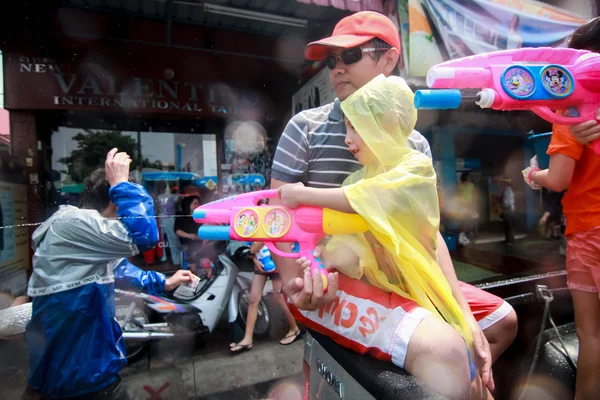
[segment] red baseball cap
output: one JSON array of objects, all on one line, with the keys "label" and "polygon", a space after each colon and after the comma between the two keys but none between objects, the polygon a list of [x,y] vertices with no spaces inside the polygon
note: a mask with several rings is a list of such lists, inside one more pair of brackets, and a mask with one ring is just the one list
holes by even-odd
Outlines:
[{"label": "red baseball cap", "polygon": [[384,15],[377,12],[369,11],[363,11],[351,15],[342,19],[335,27],[331,37],[325,38],[308,44],[305,49],[305,55],[308,60],[320,60],[326,58],[329,54],[332,48],[349,48],[356,47],[373,39],[378,38],[400,51],[401,47],[398,30],[392,21]]}]

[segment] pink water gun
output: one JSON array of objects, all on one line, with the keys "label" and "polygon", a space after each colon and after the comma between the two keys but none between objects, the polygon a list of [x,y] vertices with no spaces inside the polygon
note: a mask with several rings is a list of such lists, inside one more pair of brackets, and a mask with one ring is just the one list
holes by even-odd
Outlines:
[{"label": "pink water gun", "polygon": [[[449,109],[458,108],[462,101],[473,101],[482,108],[492,108],[496,110],[530,110],[552,124],[572,125],[594,119],[600,102],[600,54],[587,51],[564,48],[524,48],[482,54],[449,61],[431,67],[427,75],[427,84],[429,88],[449,90],[417,90],[415,97],[415,105],[417,109]],[[566,117],[552,111],[565,110],[576,107],[579,117]],[[600,156],[600,141],[594,141],[593,146],[594,152]],[[480,89],[480,91],[462,91],[458,89]]]},{"label": "pink water gun", "polygon": [[[193,213],[193,217],[196,222],[204,224],[198,229],[198,236],[205,240],[232,240],[264,242],[271,252],[280,256],[290,258],[306,257],[311,263],[311,272],[318,269],[321,274],[324,289],[327,289],[327,271],[320,259],[313,256],[313,250],[325,236],[335,234],[346,234],[364,232],[369,229],[365,220],[357,214],[348,214],[329,209],[306,206],[302,206],[292,209],[279,205],[257,205],[261,199],[277,198],[277,190],[264,190],[230,197],[215,201],[199,207]],[[288,253],[280,250],[275,246],[274,242],[291,242],[297,244],[297,252]]]}]

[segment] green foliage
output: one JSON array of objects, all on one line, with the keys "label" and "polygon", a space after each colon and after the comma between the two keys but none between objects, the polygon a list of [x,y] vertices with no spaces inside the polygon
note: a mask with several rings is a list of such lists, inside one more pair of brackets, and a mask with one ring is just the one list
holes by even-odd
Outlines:
[{"label": "green foliage", "polygon": [[[137,141],[131,137],[122,135],[119,131],[102,131],[86,130],[85,133],[79,133],[72,138],[78,142],[77,149],[73,150],[70,156],[61,158],[60,157],[59,162],[65,165],[67,172],[75,182],[79,183],[93,171],[104,166],[106,155],[112,148],[116,148],[129,154],[132,159],[131,170],[135,170],[139,165],[139,158]],[[152,163],[147,159],[142,159],[142,168],[151,168],[162,169],[162,165],[160,161]]]}]

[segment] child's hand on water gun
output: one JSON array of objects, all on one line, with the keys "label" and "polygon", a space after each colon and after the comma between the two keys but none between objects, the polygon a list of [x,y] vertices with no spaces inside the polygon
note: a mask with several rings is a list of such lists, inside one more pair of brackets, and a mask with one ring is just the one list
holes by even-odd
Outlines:
[{"label": "child's hand on water gun", "polygon": [[294,184],[287,184],[282,186],[277,189],[278,193],[283,205],[291,209],[296,208],[300,205],[300,194],[301,190],[305,187],[302,183],[296,183]]},{"label": "child's hand on water gun", "polygon": [[[304,270],[301,276],[293,279],[285,285],[285,292],[295,306],[302,310],[306,310],[313,311],[320,307],[329,303],[335,299],[339,283],[338,278],[338,273],[330,269],[330,264],[324,263],[329,271],[327,279],[327,292],[324,291],[322,279],[319,272],[315,269],[311,275],[310,268],[310,263],[305,257],[301,257],[296,261]],[[324,246],[317,246],[313,253],[315,257],[324,257]]]},{"label": "child's hand on water gun", "polygon": [[[585,145],[589,144],[595,140],[600,139],[600,123],[595,120],[590,120],[570,127],[570,131],[575,138],[580,144]],[[600,107],[596,113],[596,119],[600,121]]]},{"label": "child's hand on water gun", "polygon": [[[328,271],[333,269],[330,263],[326,261],[327,256],[325,246],[320,245],[315,248],[313,252],[313,256],[322,260],[323,264]],[[305,269],[311,267],[311,262],[305,257],[301,257],[296,260],[296,263],[300,265]]]}]

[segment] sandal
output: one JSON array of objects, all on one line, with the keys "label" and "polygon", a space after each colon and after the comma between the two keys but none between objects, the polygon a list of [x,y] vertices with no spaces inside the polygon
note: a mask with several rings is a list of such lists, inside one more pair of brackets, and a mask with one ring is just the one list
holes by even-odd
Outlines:
[{"label": "sandal", "polygon": [[[230,347],[231,355],[236,355],[247,351],[252,349],[252,343],[243,345],[238,343],[237,343]],[[233,349],[237,347],[240,349],[235,350]]]},{"label": "sandal", "polygon": [[[287,336],[282,339],[279,343],[282,345],[290,345],[292,344],[300,338],[301,338],[304,332],[300,329],[298,329],[295,333]],[[283,340],[288,339],[293,337],[294,338],[291,342],[287,343],[282,343]]]}]

